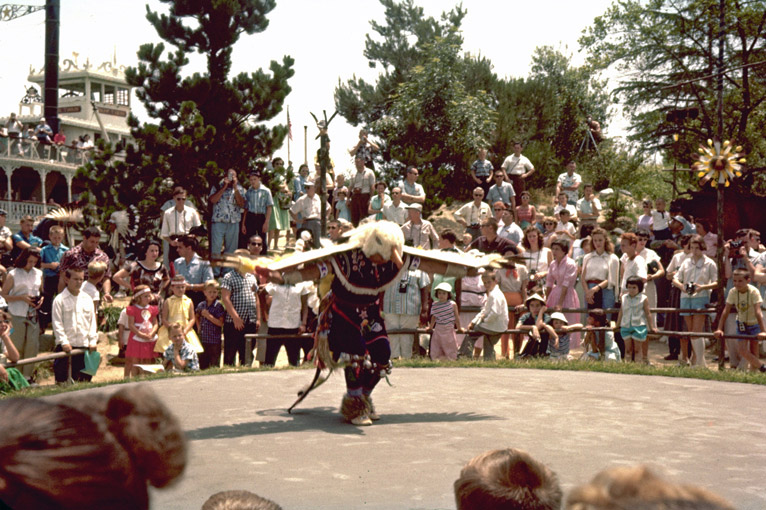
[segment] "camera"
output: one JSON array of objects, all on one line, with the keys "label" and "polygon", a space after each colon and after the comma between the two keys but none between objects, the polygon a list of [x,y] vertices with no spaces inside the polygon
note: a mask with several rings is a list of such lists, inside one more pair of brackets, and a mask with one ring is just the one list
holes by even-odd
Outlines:
[{"label": "camera", "polygon": [[744,245],[744,240],[734,240],[729,243],[729,254],[731,258],[737,258],[741,256],[739,252],[740,248]]},{"label": "camera", "polygon": [[407,294],[408,282],[407,280],[403,280],[399,282],[398,291],[400,293]]},{"label": "camera", "polygon": [[687,283],[684,288],[685,292],[690,295],[693,295],[695,291],[695,284],[693,283]]}]

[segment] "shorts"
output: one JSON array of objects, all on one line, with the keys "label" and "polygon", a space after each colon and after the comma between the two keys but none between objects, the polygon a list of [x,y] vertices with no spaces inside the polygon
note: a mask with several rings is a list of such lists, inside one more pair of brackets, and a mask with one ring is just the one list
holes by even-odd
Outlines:
[{"label": "shorts", "polygon": [[620,334],[624,340],[632,339],[636,341],[641,342],[646,341],[648,331],[646,326],[635,326],[631,327],[620,327]]},{"label": "shorts", "polygon": [[[744,335],[750,335],[754,336],[759,334],[761,332],[760,328],[758,324],[750,325],[744,324],[737,321],[737,334]],[[736,339],[739,341],[749,342],[752,339]]]},{"label": "shorts", "polygon": [[[706,310],[706,305],[709,301],[709,298],[705,297],[690,297],[682,295],[680,301],[680,309]],[[699,315],[704,313],[682,312],[681,311],[680,316],[686,316]]]}]

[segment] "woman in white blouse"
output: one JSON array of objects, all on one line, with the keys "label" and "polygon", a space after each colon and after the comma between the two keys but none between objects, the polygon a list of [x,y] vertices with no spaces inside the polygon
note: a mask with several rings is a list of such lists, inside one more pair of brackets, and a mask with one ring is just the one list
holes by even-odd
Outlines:
[{"label": "woman in white blouse", "polygon": [[529,275],[529,282],[530,286],[539,286],[541,294],[545,286],[545,278],[548,272],[549,266],[553,260],[553,256],[551,250],[543,246],[543,238],[538,229],[534,226],[529,226],[524,232],[524,237],[522,243],[525,251],[524,256]]},{"label": "woman in white blouse", "polygon": [[[706,247],[704,239],[698,235],[693,235],[690,241],[691,256],[682,263],[672,282],[673,286],[681,291],[680,309],[691,309],[695,312],[682,312],[687,330],[691,332],[703,332],[705,324],[705,313],[702,313],[710,299],[711,292],[717,285],[717,267],[715,262],[704,254]],[[704,352],[704,338],[692,338],[692,365],[705,367]],[[688,339],[684,337],[681,341],[681,353],[683,360],[687,362]]]},{"label": "woman in white blouse", "polygon": [[596,228],[591,233],[591,240],[593,247],[593,251],[584,257],[581,278],[581,282],[588,309],[605,309],[614,308],[616,290],[619,284],[619,259],[614,253],[614,248],[611,240],[604,229]]},{"label": "woman in white blouse", "polygon": [[[40,249],[31,247],[23,250],[14,261],[14,269],[9,271],[2,288],[2,297],[7,301],[13,327],[11,338],[22,358],[28,358],[35,357],[39,351],[39,330],[37,313],[42,303],[42,271],[35,267],[40,259]],[[21,372],[28,379],[32,378],[36,366],[29,364],[22,367]]]}]

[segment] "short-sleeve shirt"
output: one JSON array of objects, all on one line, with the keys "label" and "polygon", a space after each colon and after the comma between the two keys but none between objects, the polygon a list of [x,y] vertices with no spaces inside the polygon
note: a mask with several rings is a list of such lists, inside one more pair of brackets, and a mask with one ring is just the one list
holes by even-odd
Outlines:
[{"label": "short-sleeve shirt", "polygon": [[483,253],[495,253],[503,255],[509,252],[513,254],[518,254],[519,250],[515,244],[507,238],[496,236],[494,240],[490,242],[485,236],[480,236],[469,245],[469,249],[477,249]]},{"label": "short-sleeve shirt", "polygon": [[[200,370],[200,368],[197,354],[193,347],[188,342],[184,341],[181,346],[179,356],[182,360],[187,362],[185,368],[182,370],[187,372]],[[174,361],[174,346],[172,342],[164,352],[163,356],[164,360],[172,362]]]},{"label": "short-sleeve shirt", "polygon": [[[243,208],[239,207],[235,199],[234,188],[228,187],[224,192],[219,201],[214,204],[211,219],[212,222],[225,223],[240,223]],[[244,198],[245,195],[245,189],[238,183],[235,187]],[[215,185],[210,192],[210,196],[215,195],[220,188]]]},{"label": "short-sleeve shirt", "polygon": [[[593,209],[595,207],[599,211],[603,210],[601,204],[598,198],[594,197],[590,200],[583,198],[577,201],[577,210],[584,214],[590,215],[596,213]],[[592,223],[596,221],[596,218],[585,218],[580,221]]]},{"label": "short-sleeve shirt", "polygon": [[21,253],[22,249],[17,247],[16,243],[24,241],[24,242],[28,243],[31,247],[35,247],[39,248],[43,243],[42,239],[30,233],[29,236],[25,236],[21,231],[12,236],[13,248],[11,252],[11,258],[14,259]]},{"label": "short-sleeve shirt", "polygon": [[187,283],[192,284],[202,284],[209,280],[214,278],[212,267],[208,261],[204,260],[195,253],[188,264],[183,256],[178,258],[173,262],[176,275],[177,274],[183,275]]},{"label": "short-sleeve shirt", "polygon": [[357,188],[361,189],[361,193],[373,193],[373,188],[375,184],[375,176],[372,170],[365,168],[362,172],[356,171],[351,179],[351,185],[350,187],[352,190]]},{"label": "short-sleeve shirt", "polygon": [[405,179],[399,182],[398,188],[399,186],[403,193],[414,196],[425,196],[425,192],[423,186],[416,182],[411,184]]},{"label": "short-sleeve shirt", "polygon": [[[246,323],[254,323],[258,320],[257,309],[257,300],[256,296],[258,288],[257,280],[251,272],[243,276],[237,270],[229,272],[225,275],[221,283],[221,288],[230,291],[232,305],[242,321]],[[226,322],[230,323],[234,320],[231,315],[227,314],[226,318]]]},{"label": "short-sleeve shirt", "polygon": [[579,192],[576,190],[568,190],[563,187],[570,187],[576,185],[581,184],[582,180],[581,176],[575,172],[570,176],[566,171],[558,176],[557,182],[561,185],[561,191],[566,194],[570,203],[575,204],[578,202],[579,196]]},{"label": "short-sleeve shirt", "polygon": [[471,170],[472,169],[476,176],[485,179],[491,175],[493,171],[493,167],[492,163],[488,160],[477,160],[472,164]]},{"label": "short-sleeve shirt", "polygon": [[[220,344],[222,328],[218,326],[205,317],[200,317],[199,325],[200,339],[202,343],[215,344]],[[214,317],[218,319],[223,318],[226,312],[221,302],[216,299],[212,304],[208,304],[206,300],[199,303],[196,308],[196,314],[200,315],[202,311],[206,310]]]},{"label": "short-sleeve shirt", "polygon": [[273,198],[270,190],[261,184],[258,188],[249,187],[245,194],[247,210],[251,213],[256,214],[266,214],[268,207],[273,207]]},{"label": "short-sleeve shirt", "polygon": [[[384,294],[383,310],[387,313],[407,315],[419,315],[422,309],[421,294],[420,290],[430,285],[430,279],[427,273],[419,270],[410,270],[407,274],[403,275],[401,279],[395,284],[387,288]],[[400,292],[400,286],[407,289],[405,293]]]},{"label": "short-sleeve shirt", "polygon": [[490,187],[487,196],[487,201],[489,204],[493,204],[499,200],[508,206],[512,205],[511,197],[515,197],[515,192],[512,184],[504,181],[499,188],[496,184]]},{"label": "short-sleeve shirt", "polygon": [[749,326],[757,325],[756,309],[760,306],[762,299],[758,289],[748,283],[746,292],[739,292],[736,288],[732,288],[729,292],[727,298],[726,303],[737,308],[737,320]]},{"label": "short-sleeve shirt", "polygon": [[505,170],[508,175],[522,175],[534,169],[534,167],[529,159],[523,155],[518,156],[518,157],[514,153],[505,159],[502,165],[502,169]]},{"label": "short-sleeve shirt", "polygon": [[462,206],[454,215],[459,217],[466,221],[470,227],[470,225],[479,225],[483,220],[492,216],[490,206],[485,202],[481,202],[478,208],[473,201]]},{"label": "short-sleeve shirt", "polygon": [[68,269],[73,268],[83,270],[86,281],[88,278],[88,273],[87,268],[90,262],[97,261],[106,263],[107,267],[105,278],[111,278],[111,269],[109,263],[109,257],[100,248],[96,248],[92,253],[86,253],[82,248],[81,243],[67,251],[62,255],[59,268],[59,273],[63,273]]},{"label": "short-sleeve shirt", "polygon": [[[40,253],[41,263],[47,263],[60,262],[63,255],[69,248],[62,244],[57,246],[50,244],[43,247]],[[45,277],[56,277],[59,273],[57,269],[46,268],[42,270]]]}]

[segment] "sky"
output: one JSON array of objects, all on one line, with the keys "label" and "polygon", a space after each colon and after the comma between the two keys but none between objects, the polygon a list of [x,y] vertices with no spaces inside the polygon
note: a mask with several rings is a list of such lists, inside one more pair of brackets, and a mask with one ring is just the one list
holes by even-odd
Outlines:
[{"label": "sky", "polygon": [[[365,36],[371,32],[370,20],[384,21],[384,9],[377,0],[277,0],[276,8],[269,14],[270,26],[260,34],[244,35],[234,47],[232,73],[251,72],[259,68],[267,69],[271,60],[281,61],[284,55],[293,56],[295,75],[289,82],[293,90],[284,103],[290,110],[293,138],[290,144],[290,158],[296,165],[304,161],[304,126],[307,126],[309,160],[318,148],[317,131],[310,112],[321,118],[323,109],[330,116],[334,110],[333,93],[339,82],[344,82],[355,75],[373,83],[379,70],[371,69],[363,55]],[[613,0],[589,0],[585,3],[566,0],[507,1],[481,0],[463,0],[463,7],[468,11],[463,23],[464,51],[488,57],[500,77],[527,77],[535,47],[548,45],[572,55],[572,63],[579,66],[585,59],[576,42],[585,27],[610,6]],[[78,52],[81,63],[88,59],[96,66],[117,56],[118,65],[133,66],[137,64],[136,52],[142,43],[161,41],[145,17],[147,3],[141,1],[109,0],[61,0],[60,62]],[[41,68],[44,60],[45,13],[39,12],[0,24],[0,110],[3,116],[18,109],[18,102],[24,94],[30,66]],[[331,154],[338,170],[350,172],[354,165],[346,150],[356,144],[358,128],[349,125],[338,115],[330,125]],[[416,0],[428,16],[437,17],[457,4],[447,0]],[[204,70],[204,56],[194,55],[188,67],[189,74]],[[134,95],[132,105],[140,120],[149,120]],[[621,118],[611,120],[612,135],[625,123]],[[147,2],[153,10],[166,11],[165,6],[156,0]],[[15,3],[43,4],[44,0],[9,0]],[[288,160],[286,143],[275,155]],[[273,122],[286,123],[286,109]]]}]

